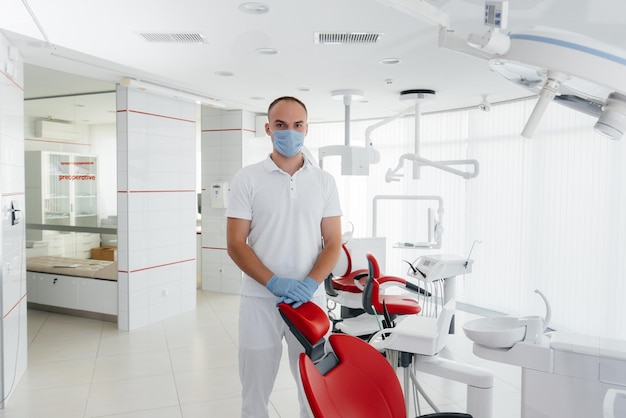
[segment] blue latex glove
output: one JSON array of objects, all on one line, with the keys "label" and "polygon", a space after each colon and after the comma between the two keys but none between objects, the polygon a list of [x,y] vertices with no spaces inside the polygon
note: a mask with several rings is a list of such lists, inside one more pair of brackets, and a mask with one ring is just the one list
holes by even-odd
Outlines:
[{"label": "blue latex glove", "polygon": [[304,303],[310,301],[312,298],[319,285],[319,283],[312,278],[308,276],[303,280],[298,282],[298,286],[288,293],[286,296],[294,300],[293,308],[297,308]]},{"label": "blue latex glove", "polygon": [[289,296],[289,293],[299,285],[300,281],[294,279],[277,277],[276,275],[273,275],[266,285],[266,288],[274,294],[274,295],[279,297],[278,303],[284,302],[290,304],[294,302],[293,298]]}]

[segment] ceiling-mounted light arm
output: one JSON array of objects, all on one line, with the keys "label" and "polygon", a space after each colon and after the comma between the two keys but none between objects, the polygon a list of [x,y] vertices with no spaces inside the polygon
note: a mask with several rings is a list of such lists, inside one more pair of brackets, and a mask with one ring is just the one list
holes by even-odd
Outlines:
[{"label": "ceiling-mounted light arm", "polygon": [[474,57],[488,60],[492,59],[497,55],[492,52],[473,47],[468,44],[468,40],[455,34],[455,32],[443,27],[439,29],[439,38],[438,45],[439,47],[448,49]]},{"label": "ceiling-mounted light arm", "polygon": [[560,83],[556,78],[548,78],[548,79],[542,88],[538,96],[538,100],[521,134],[524,138],[531,138],[533,135],[547,107],[557,94]]},{"label": "ceiling-mounted light arm", "polygon": [[350,108],[352,96],[347,94],[343,96],[344,110],[344,145],[349,146],[350,144],[350,120],[351,115]]},{"label": "ceiling-mounted light arm", "polygon": [[381,127],[402,117],[408,114],[415,109],[411,106],[402,111],[397,114],[384,119],[366,128],[365,133],[366,146],[373,146],[373,141],[371,137],[373,131]]},{"label": "ceiling-mounted light arm", "polygon": [[[403,167],[405,159],[414,162],[414,164],[422,166],[430,166],[464,178],[465,179],[470,179],[479,175],[479,162],[474,159],[456,160],[438,161],[434,161],[423,158],[415,154],[406,153],[400,156],[398,165],[393,169],[388,169],[385,178],[386,182],[399,181],[403,175],[398,173]],[[472,166],[472,171],[464,171],[459,169],[453,168],[453,166]]]},{"label": "ceiling-mounted light arm", "polygon": [[[403,166],[405,160],[413,161],[413,179],[420,179],[420,168],[423,166],[429,166],[469,179],[476,177],[479,172],[479,165],[478,161],[473,159],[440,161],[431,161],[420,156],[420,145],[421,121],[420,102],[435,98],[435,91],[424,89],[414,89],[401,92],[400,100],[414,100],[415,133],[414,154],[404,154],[400,156],[398,165],[393,170],[389,169],[386,174],[385,179],[387,182],[396,181],[403,175],[398,173]],[[452,167],[460,165],[467,166],[472,166],[472,171],[464,171]]]},{"label": "ceiling-mounted light arm", "polygon": [[470,34],[468,38],[468,44],[473,47],[495,55],[503,55],[509,50],[511,41],[508,35],[499,31],[506,28],[508,24],[508,0],[497,1],[489,0],[485,2],[484,20],[484,24],[489,27],[488,31],[482,34]]}]

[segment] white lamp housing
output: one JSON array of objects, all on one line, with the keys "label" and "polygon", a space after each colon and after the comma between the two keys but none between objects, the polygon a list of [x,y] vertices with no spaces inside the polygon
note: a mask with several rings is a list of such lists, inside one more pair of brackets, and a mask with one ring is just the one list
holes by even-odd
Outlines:
[{"label": "white lamp housing", "polygon": [[609,96],[603,108],[603,112],[594,126],[595,131],[611,139],[620,139],[626,130],[626,96],[615,92],[612,92]]}]

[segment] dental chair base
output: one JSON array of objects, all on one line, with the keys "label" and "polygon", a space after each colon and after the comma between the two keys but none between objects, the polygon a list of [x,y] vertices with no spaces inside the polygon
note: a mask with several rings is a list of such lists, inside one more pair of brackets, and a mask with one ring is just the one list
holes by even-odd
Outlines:
[{"label": "dental chair base", "polygon": [[475,418],[492,418],[493,393],[493,376],[491,372],[482,368],[442,358],[437,354],[445,347],[449,335],[448,330],[455,311],[456,304],[455,300],[449,300],[444,306],[438,318],[417,315],[409,316],[394,327],[380,331],[371,338],[370,344],[380,351],[389,350],[400,353],[411,354],[409,364],[404,365],[404,389],[407,415],[410,407],[410,380],[434,410],[438,409],[420,387],[419,383],[415,376],[415,372],[419,371],[466,384],[467,388],[467,400],[466,411]]},{"label": "dental chair base", "polygon": [[[544,336],[539,344],[523,341],[518,342],[510,348],[493,348],[474,343],[473,351],[480,358],[522,367],[521,398],[521,418],[579,418],[602,417],[604,397],[613,390],[626,390],[626,341],[602,339],[589,336],[557,331]],[[615,417],[626,417],[626,400],[622,400],[615,405]]]},{"label": "dental chair base", "polygon": [[442,358],[438,356],[431,357],[425,356],[415,356],[414,361],[414,370],[419,371],[465,384],[467,387],[466,411],[476,418],[491,418],[493,414],[493,375],[488,371],[482,368]]}]

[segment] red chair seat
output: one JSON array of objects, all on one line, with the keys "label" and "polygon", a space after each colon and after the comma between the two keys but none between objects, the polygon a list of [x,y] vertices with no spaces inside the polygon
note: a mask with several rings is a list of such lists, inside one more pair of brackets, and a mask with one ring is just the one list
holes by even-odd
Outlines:
[{"label": "red chair seat", "polygon": [[379,299],[379,303],[378,308],[376,302],[373,306],[377,307],[377,312],[383,312],[382,305],[383,307],[383,300],[389,314],[406,315],[417,314],[421,312],[421,307],[417,300],[399,295],[382,295]]},{"label": "red chair seat", "polygon": [[421,307],[416,299],[401,295],[385,294],[381,293],[381,284],[386,283],[394,282],[403,287],[408,287],[407,281],[401,278],[392,276],[381,276],[380,272],[380,268],[376,259],[370,252],[366,256],[368,261],[369,271],[368,277],[366,283],[366,288],[363,295],[363,303],[365,311],[370,314],[382,314],[385,310],[392,315],[409,315],[421,313]]},{"label": "red chair seat", "polygon": [[[365,284],[365,281],[367,277],[368,271],[367,269],[361,269],[350,273],[345,276],[332,278],[332,284],[334,289],[339,291],[343,291],[351,293],[362,293],[362,289]],[[357,280],[362,284],[360,289],[355,283],[355,276],[363,276]]]}]

